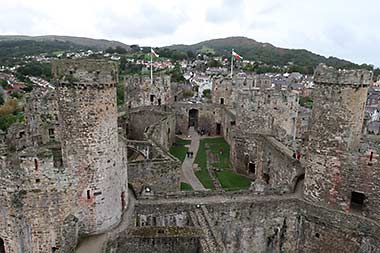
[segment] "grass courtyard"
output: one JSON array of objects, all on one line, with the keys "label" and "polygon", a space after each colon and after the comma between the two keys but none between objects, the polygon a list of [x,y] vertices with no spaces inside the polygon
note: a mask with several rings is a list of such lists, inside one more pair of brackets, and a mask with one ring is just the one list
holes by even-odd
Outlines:
[{"label": "grass courtyard", "polygon": [[180,185],[180,190],[183,191],[191,191],[193,190],[192,186],[184,182],[181,182]]},{"label": "grass courtyard", "polygon": [[232,190],[247,189],[250,187],[252,180],[249,178],[231,171],[227,170],[224,170],[216,172],[217,177],[223,188],[227,190]]},{"label": "grass courtyard", "polygon": [[186,145],[190,145],[191,141],[190,140],[186,140],[176,137],[175,143],[173,145],[169,150],[170,154],[174,156],[183,162],[186,156],[186,152],[188,151],[188,148],[184,146]]},{"label": "grass courtyard", "polygon": [[[244,189],[249,187],[251,183],[251,179],[236,173],[231,170],[230,155],[230,148],[228,144],[223,137],[219,137],[215,138],[211,138],[201,139],[197,155],[194,162],[198,164],[200,170],[195,173],[198,178],[205,188],[213,190],[215,189],[215,186],[213,185],[211,177],[207,169],[207,160],[211,166],[218,169],[216,173],[217,178],[224,189],[229,190],[233,190]],[[209,156],[207,156],[207,149],[209,152]]]}]

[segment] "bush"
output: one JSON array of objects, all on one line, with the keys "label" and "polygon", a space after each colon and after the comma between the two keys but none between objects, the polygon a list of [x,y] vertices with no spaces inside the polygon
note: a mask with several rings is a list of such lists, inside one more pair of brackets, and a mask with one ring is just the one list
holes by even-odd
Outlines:
[{"label": "bush", "polygon": [[193,190],[192,186],[186,183],[182,182],[181,181],[180,187],[181,191],[191,191]]},{"label": "bush", "polygon": [[17,105],[18,103],[16,99],[10,99],[6,101],[6,103],[1,106],[0,107],[0,117],[3,116],[10,115],[8,114],[13,114],[17,112]]},{"label": "bush", "polygon": [[311,97],[309,95],[308,97],[300,96],[299,103],[302,106],[307,108],[312,109],[313,105],[313,101]]},{"label": "bush", "polygon": [[24,117],[23,113],[18,113],[16,114],[10,114],[2,116],[0,116],[0,129],[4,131],[5,131],[14,123],[18,122],[22,122],[24,121]]},{"label": "bush", "polygon": [[206,89],[204,90],[203,91],[203,96],[206,98],[211,99],[211,90],[210,89]]},{"label": "bush", "polygon": [[124,103],[125,97],[124,99],[125,93],[124,94],[125,90],[125,86],[123,82],[121,82],[117,87],[117,105],[119,106],[124,104]]},{"label": "bush", "polygon": [[193,96],[193,92],[190,90],[184,90],[183,93],[183,97],[187,98],[188,97],[192,97]]},{"label": "bush", "polygon": [[4,131],[11,125],[16,122],[22,122],[24,119],[24,115],[22,112],[18,112],[20,111],[18,107],[18,101],[15,99],[8,99],[4,105],[0,106],[0,129]]},{"label": "bush", "polygon": [[49,80],[51,79],[51,65],[48,63],[34,62],[30,62],[19,68],[17,71],[18,74],[24,76],[28,76],[26,75],[32,76],[45,78]]}]

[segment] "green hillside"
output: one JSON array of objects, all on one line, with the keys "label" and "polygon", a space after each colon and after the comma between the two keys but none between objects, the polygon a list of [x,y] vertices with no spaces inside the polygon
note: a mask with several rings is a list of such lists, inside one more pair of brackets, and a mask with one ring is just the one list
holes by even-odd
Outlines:
[{"label": "green hillside", "polygon": [[25,56],[36,55],[43,54],[41,53],[51,54],[58,51],[69,51],[85,49],[89,49],[90,47],[79,46],[69,42],[51,41],[44,41],[22,40],[7,40],[5,41],[0,41],[0,62],[2,65],[6,65],[15,63],[19,62],[20,58]]},{"label": "green hillside", "polygon": [[184,52],[191,51],[195,53],[205,51],[210,51],[210,48],[214,50],[216,55],[220,55],[230,57],[232,48],[234,49],[246,59],[255,61],[262,65],[286,66],[285,65],[291,66],[296,70],[306,73],[313,73],[313,69],[320,63],[325,63],[334,67],[350,69],[355,68],[364,68],[371,69],[371,66],[365,64],[361,65],[355,64],[351,62],[333,57],[326,58],[326,57],[319,55],[303,49],[289,49],[279,48],[267,43],[256,42],[255,40],[243,37],[230,37],[228,38],[210,40],[191,45],[174,45],[166,47],[167,48]]},{"label": "green hillside", "polygon": [[67,36],[50,35],[40,36],[36,36],[14,35],[0,35],[0,42],[5,41],[19,41],[21,40],[43,42],[65,42],[74,44],[81,47],[88,47],[99,50],[104,50],[110,47],[113,48],[120,47],[125,49],[128,51],[130,50],[130,46],[118,41],[107,40],[103,39],[97,39],[81,37]]}]

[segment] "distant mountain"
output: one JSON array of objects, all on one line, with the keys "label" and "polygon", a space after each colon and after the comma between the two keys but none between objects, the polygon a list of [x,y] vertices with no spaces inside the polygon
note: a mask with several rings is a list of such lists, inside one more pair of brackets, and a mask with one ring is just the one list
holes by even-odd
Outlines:
[{"label": "distant mountain", "polygon": [[88,48],[96,49],[100,50],[104,50],[110,47],[113,48],[120,47],[125,49],[130,50],[129,46],[121,42],[102,39],[95,39],[82,37],[64,36],[51,35],[41,36],[35,36],[13,35],[0,35],[0,42],[7,41],[16,41],[22,40],[42,42],[52,42],[50,41],[56,42],[56,41],[60,42],[64,42],[71,43],[78,46]]},{"label": "distant mountain", "polygon": [[319,55],[303,49],[291,49],[279,48],[267,43],[263,43],[244,37],[227,37],[229,38],[216,39],[205,41],[191,45],[173,45],[164,48],[186,52],[191,51],[195,53],[198,52],[210,52],[214,51],[216,55],[221,55],[230,57],[232,48],[246,59],[253,60],[262,64],[280,66],[284,66],[286,65],[291,66],[296,70],[306,73],[312,73],[314,68],[320,63],[324,63],[339,68],[345,68],[349,69],[362,67],[366,68],[370,68],[370,66],[365,64],[364,65],[360,65],[344,60],[333,57],[326,58],[326,57]]}]

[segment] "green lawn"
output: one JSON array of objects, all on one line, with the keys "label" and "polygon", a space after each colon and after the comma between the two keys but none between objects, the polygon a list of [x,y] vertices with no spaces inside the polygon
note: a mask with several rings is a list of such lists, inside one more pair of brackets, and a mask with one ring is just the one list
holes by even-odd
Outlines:
[{"label": "green lawn", "polygon": [[190,186],[192,185],[186,184],[188,183],[181,182],[180,187],[181,191],[191,191],[194,189]]},{"label": "green lawn", "polygon": [[201,138],[199,147],[194,163],[198,164],[199,171],[195,172],[195,174],[198,178],[205,188],[214,190],[215,188],[212,182],[212,180],[207,170],[207,161],[205,145],[209,139],[202,139]]},{"label": "green lawn", "polygon": [[[223,169],[226,168],[230,168],[230,148],[228,144],[224,139],[223,137],[219,137],[217,138],[212,138],[202,139],[200,142],[199,148],[195,161],[202,169],[206,168],[207,164],[206,149],[205,145],[208,144],[209,148],[209,149],[212,153],[217,154],[219,155],[220,161],[212,164],[214,167]],[[221,150],[222,154],[220,155]]]},{"label": "green lawn", "polygon": [[231,171],[225,170],[217,172],[216,173],[217,177],[221,184],[223,188],[227,190],[229,189],[233,190],[234,189],[245,189],[249,188],[250,185],[252,180],[250,178],[243,176]]},{"label": "green lawn", "polygon": [[201,170],[195,173],[198,178],[205,188],[214,190],[215,188],[212,182],[212,180],[207,170],[207,162],[206,147],[208,143],[209,149],[212,153],[219,154],[220,150],[223,149],[220,162],[212,164],[214,167],[221,168],[229,168],[230,163],[229,158],[229,150],[230,150],[229,146],[226,142],[223,137],[213,138],[201,139],[198,151],[195,160],[195,164],[196,162]]},{"label": "green lawn", "polygon": [[184,161],[185,157],[186,157],[186,153],[188,150],[188,148],[184,146],[187,145],[188,145],[192,142],[190,140],[186,140],[178,138],[176,138],[176,140],[172,147],[169,149],[170,154],[178,158],[179,160]]},{"label": "green lawn", "polygon": [[188,140],[182,139],[178,137],[176,137],[175,144],[180,145],[189,145],[191,144],[191,140]]},{"label": "green lawn", "polygon": [[[223,137],[219,138],[217,138],[206,140],[209,145],[211,152],[219,155],[220,161],[212,164],[214,167],[222,169],[226,168],[230,168],[230,147]],[[222,152],[221,154],[219,153]]]},{"label": "green lawn", "polygon": [[211,152],[215,154],[219,155],[219,161],[212,164],[213,167],[218,168],[223,170],[216,173],[217,177],[221,184],[224,189],[229,190],[233,190],[249,188],[252,180],[247,177],[243,176],[233,172],[229,170],[231,168],[230,159],[230,148],[229,144],[225,141],[223,137],[219,137],[217,138],[209,138],[201,140],[198,152],[195,161],[199,166],[200,170],[195,173],[198,178],[204,186],[209,189],[215,189],[210,176],[207,170],[207,166],[206,143]]},{"label": "green lawn", "polygon": [[195,174],[204,187],[208,189],[215,190],[215,187],[209,174],[207,170],[206,169],[202,169],[200,170],[195,172]]}]

